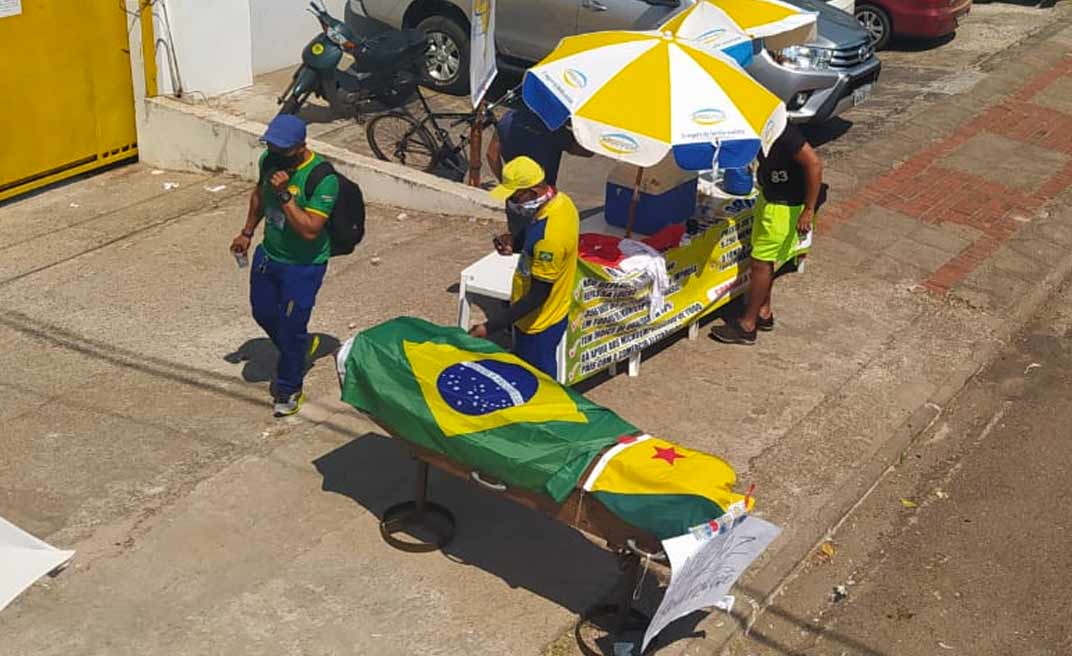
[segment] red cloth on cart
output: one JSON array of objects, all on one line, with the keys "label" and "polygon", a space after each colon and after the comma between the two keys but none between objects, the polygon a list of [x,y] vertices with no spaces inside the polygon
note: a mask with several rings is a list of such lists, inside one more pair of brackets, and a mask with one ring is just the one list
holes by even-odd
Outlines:
[{"label": "red cloth on cart", "polygon": [[590,262],[604,266],[616,267],[623,257],[618,245],[622,239],[614,236],[597,233],[584,233],[579,236],[579,245],[578,250],[580,257]]},{"label": "red cloth on cart", "polygon": [[641,240],[644,243],[662,252],[677,247],[685,233],[687,227],[682,223],[675,223],[666,226],[653,235]]},{"label": "red cloth on cart", "polygon": [[[590,262],[604,266],[616,267],[624,257],[619,248],[621,238],[599,233],[584,233],[579,236],[579,246],[578,250],[580,257]],[[670,224],[655,234],[640,240],[644,243],[662,252],[678,246],[685,233],[686,229],[684,224]]]}]

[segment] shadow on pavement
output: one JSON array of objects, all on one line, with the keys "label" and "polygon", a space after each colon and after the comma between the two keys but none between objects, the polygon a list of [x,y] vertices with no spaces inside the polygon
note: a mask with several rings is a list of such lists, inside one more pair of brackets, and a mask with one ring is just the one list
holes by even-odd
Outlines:
[{"label": "shadow on pavement", "polygon": [[299,110],[297,115],[304,120],[307,124],[330,123],[341,117],[336,114],[332,108],[326,105],[320,105],[306,102]]},{"label": "shadow on pavement", "polygon": [[[578,614],[606,596],[618,574],[613,557],[574,530],[519,505],[492,496],[446,474],[434,472],[430,480],[430,497],[454,510],[459,523],[456,538],[443,552],[455,562],[479,567],[512,585],[522,587]],[[368,433],[312,462],[323,478],[322,490],[346,495],[380,517],[387,507],[412,497],[414,467],[403,446],[382,435]],[[260,392],[229,389],[233,377],[88,338],[61,327],[10,310],[0,317],[0,325],[54,347],[241,403],[264,407]],[[805,631],[856,649],[859,656],[889,656],[849,638],[798,619],[773,606],[765,611],[792,622]],[[669,625],[654,643],[659,647],[687,637],[702,637],[695,627],[707,614],[700,611]],[[648,577],[638,606],[650,612],[661,599],[654,575]],[[753,629],[751,639],[787,655],[799,653]],[[329,419],[317,425],[345,437],[353,435],[350,429]],[[705,322],[739,311],[740,304],[737,300],[710,316]],[[734,616],[744,630],[749,630],[748,617]],[[758,590],[745,588],[740,591],[754,598],[761,596]],[[601,647],[611,644],[606,637],[595,639]],[[318,351],[330,352],[323,344]]]},{"label": "shadow on pavement", "polygon": [[[241,375],[245,382],[256,383],[267,382],[273,380],[278,358],[278,351],[268,338],[254,338],[247,341],[234,351],[223,356],[224,361],[233,364],[245,363]],[[317,350],[310,358],[310,367],[315,361],[328,356],[337,350],[341,344],[339,338],[323,333],[316,333],[320,340]]]},{"label": "shadow on pavement", "polygon": [[953,41],[956,35],[955,32],[937,38],[929,39],[918,39],[894,38],[886,48],[887,51],[906,52],[921,52],[938,48]]},{"label": "shadow on pavement", "polygon": [[[797,617],[772,604],[765,609],[763,619],[772,616],[796,626],[801,634],[805,634],[814,639],[822,639],[827,645],[823,652],[850,654],[854,656],[893,656],[869,646],[853,638],[821,626],[817,626],[814,622]],[[750,642],[787,656],[803,656],[814,653],[814,649],[797,650],[767,635],[762,630],[750,625],[751,615],[747,616],[735,613],[733,617]],[[754,599],[762,597],[762,592],[745,586],[736,588]]]},{"label": "shadow on pavement", "polygon": [[820,147],[828,143],[835,141],[845,135],[853,126],[853,122],[840,117],[836,117],[817,125],[805,125],[801,128],[810,144],[814,147]]},{"label": "shadow on pavement", "polygon": [[[459,564],[477,567],[500,578],[512,587],[521,587],[576,613],[583,611],[616,579],[617,573],[614,557],[575,531],[532,510],[479,490],[472,485],[432,468],[429,481],[429,499],[450,508],[457,518],[455,538],[441,551],[447,558]],[[313,464],[323,477],[322,490],[347,496],[379,517],[392,505],[412,499],[415,476],[415,461],[408,456],[403,442],[370,432],[315,460]]]}]

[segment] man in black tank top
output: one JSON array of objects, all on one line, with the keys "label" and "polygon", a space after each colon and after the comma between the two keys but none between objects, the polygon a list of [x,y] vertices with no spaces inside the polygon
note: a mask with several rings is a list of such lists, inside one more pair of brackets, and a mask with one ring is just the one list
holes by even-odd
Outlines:
[{"label": "man in black tank top", "polygon": [[751,345],[755,343],[757,330],[770,331],[774,326],[771,299],[775,263],[787,261],[797,248],[800,241],[810,233],[822,190],[822,162],[799,129],[793,123],[788,125],[766,154],[760,154],[757,178],[761,190],[759,199],[753,210],[752,248],[750,270],[751,275],[747,307],[742,317],[711,329],[711,337],[725,343]]}]

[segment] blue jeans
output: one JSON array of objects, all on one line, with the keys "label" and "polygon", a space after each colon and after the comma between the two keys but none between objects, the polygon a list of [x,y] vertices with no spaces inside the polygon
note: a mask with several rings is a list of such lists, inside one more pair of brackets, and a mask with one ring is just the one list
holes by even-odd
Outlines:
[{"label": "blue jeans", "polygon": [[280,352],[275,384],[276,397],[286,397],[302,389],[309,338],[307,328],[316,297],[327,268],[326,264],[295,265],[272,261],[264,252],[263,247],[258,246],[254,254],[251,271],[250,296],[253,317]]},{"label": "blue jeans", "polygon": [[558,366],[557,349],[567,327],[568,317],[539,333],[529,334],[523,332],[515,327],[513,332],[514,336],[514,354],[531,365],[557,380]]}]

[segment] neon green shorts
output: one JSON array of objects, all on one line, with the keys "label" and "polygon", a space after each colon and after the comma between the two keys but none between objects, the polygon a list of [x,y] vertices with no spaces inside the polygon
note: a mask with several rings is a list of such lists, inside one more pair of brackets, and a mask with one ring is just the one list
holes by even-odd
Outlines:
[{"label": "neon green shorts", "polygon": [[757,260],[768,262],[784,262],[800,252],[797,224],[800,215],[804,209],[803,205],[790,205],[767,203],[760,195],[753,209],[753,222],[751,238],[751,257]]}]

